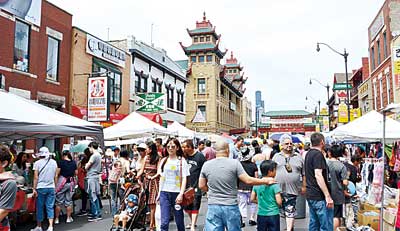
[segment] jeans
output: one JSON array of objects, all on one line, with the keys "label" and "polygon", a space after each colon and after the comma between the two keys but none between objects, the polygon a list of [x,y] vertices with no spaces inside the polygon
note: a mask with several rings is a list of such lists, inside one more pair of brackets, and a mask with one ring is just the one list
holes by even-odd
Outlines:
[{"label": "jeans", "polygon": [[81,189],[81,199],[82,205],[81,209],[82,211],[86,211],[87,209],[87,202],[88,196],[87,192],[83,189]]},{"label": "jeans", "polygon": [[280,231],[280,217],[279,213],[278,215],[268,216],[264,216],[258,215],[257,218],[257,231]]},{"label": "jeans", "polygon": [[37,191],[38,194],[36,204],[36,220],[40,222],[42,222],[44,219],[43,209],[46,208],[46,211],[48,219],[54,219],[54,214],[55,194],[55,189],[53,188],[38,188]]},{"label": "jeans", "polygon": [[91,214],[95,217],[101,217],[101,212],[100,199],[98,195],[100,194],[100,188],[99,179],[97,178],[89,178],[87,181],[87,191],[89,195],[90,204],[91,210]]},{"label": "jeans", "polygon": [[172,207],[174,211],[174,215],[177,228],[178,231],[183,231],[185,230],[183,209],[181,206],[179,210],[176,210],[175,205],[175,201],[179,193],[161,191],[160,194],[160,198],[161,220],[161,231],[167,231],[169,230],[169,226],[170,212]]},{"label": "jeans", "polygon": [[309,231],[332,231],[333,229],[333,208],[327,208],[326,205],[326,201],[324,200],[319,201],[313,200],[307,200],[309,206],[310,216]]},{"label": "jeans", "polygon": [[208,231],[225,231],[225,229],[231,231],[241,231],[241,222],[238,216],[240,213],[238,205],[208,205],[208,209],[206,217],[205,230]]},{"label": "jeans", "polygon": [[117,213],[118,209],[118,197],[119,199],[118,192],[118,188],[116,183],[110,183],[109,186],[109,188],[111,199],[112,217],[113,216]]}]

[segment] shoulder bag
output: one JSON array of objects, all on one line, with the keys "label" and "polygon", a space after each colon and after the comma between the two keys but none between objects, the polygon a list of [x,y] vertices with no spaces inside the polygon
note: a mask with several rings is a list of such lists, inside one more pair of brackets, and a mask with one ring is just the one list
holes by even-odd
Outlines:
[{"label": "shoulder bag", "polygon": [[[187,206],[193,203],[195,196],[195,189],[192,187],[190,187],[186,189],[183,195],[183,198],[181,204],[183,206]],[[182,170],[182,158],[180,158],[180,185],[182,188],[182,177],[183,179]]]}]

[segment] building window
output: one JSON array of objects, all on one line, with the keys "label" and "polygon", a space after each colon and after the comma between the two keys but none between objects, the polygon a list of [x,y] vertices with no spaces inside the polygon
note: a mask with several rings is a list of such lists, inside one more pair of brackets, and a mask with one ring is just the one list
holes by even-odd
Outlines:
[{"label": "building window", "polygon": [[140,85],[141,87],[140,92],[147,92],[147,88],[148,84],[147,82],[147,78],[143,78],[142,76],[141,81],[141,85]]},{"label": "building window", "polygon": [[162,91],[162,83],[158,83],[157,86],[158,84],[158,92],[161,93]]},{"label": "building window", "polygon": [[200,37],[200,42],[204,42],[204,37]]},{"label": "building window", "polygon": [[166,86],[167,98],[167,107],[173,109],[174,107],[174,92],[172,87],[170,87]]},{"label": "building window", "polygon": [[378,66],[381,62],[381,53],[380,40],[378,40],[376,44],[377,44],[377,64]]},{"label": "building window", "polygon": [[194,37],[194,43],[197,43],[198,41],[198,37]]},{"label": "building window", "polygon": [[52,80],[54,81],[58,81],[58,69],[60,41],[51,37],[48,37],[48,42],[47,61],[47,78]]},{"label": "building window", "polygon": [[229,92],[229,99],[231,102],[232,98],[232,94],[233,93]]},{"label": "building window", "polygon": [[390,88],[390,75],[388,74],[386,74],[386,82],[387,98],[387,104],[390,104],[391,86]]},{"label": "building window", "polygon": [[206,106],[204,105],[199,105],[198,107],[198,111],[199,109],[205,119],[206,117]]},{"label": "building window", "polygon": [[152,80],[152,92],[157,92],[157,81],[153,79]]},{"label": "building window", "polygon": [[212,62],[212,55],[207,55],[207,62]]},{"label": "building window", "polygon": [[211,40],[209,35],[208,37],[207,35],[206,40],[208,42]]},{"label": "building window", "polygon": [[182,112],[184,111],[183,109],[184,97],[184,93],[179,91],[177,93],[177,110]]},{"label": "building window", "polygon": [[380,108],[383,108],[383,82],[382,77],[379,81],[381,82],[379,82],[380,84],[380,95],[379,93],[380,97]]},{"label": "building window", "polygon": [[205,78],[200,78],[196,81],[198,81],[198,94],[205,94],[206,92],[206,83]]},{"label": "building window", "polygon": [[225,94],[225,90],[223,85],[221,83],[220,88],[220,93],[223,98]]},{"label": "building window", "polygon": [[191,62],[194,63],[196,62],[196,56],[191,56]]},{"label": "building window", "polygon": [[21,71],[28,72],[29,70],[29,50],[30,30],[30,26],[27,24],[20,21],[16,20],[15,34],[14,47],[14,68]]},{"label": "building window", "polygon": [[200,63],[204,62],[204,56],[199,56],[199,62],[202,62]]},{"label": "building window", "polygon": [[112,103],[121,104],[121,73],[118,73],[110,72],[109,78],[110,82],[110,102]]},{"label": "building window", "polygon": [[387,42],[387,36],[385,31],[383,34],[383,44],[384,54],[384,58],[387,58],[388,57]]},{"label": "building window", "polygon": [[377,96],[378,98],[377,91],[377,85],[376,87],[377,83],[375,81],[373,84],[374,98],[374,110],[377,110],[378,106],[377,108]]},{"label": "building window", "polygon": [[375,68],[375,52],[374,47],[371,47],[370,53],[372,54],[370,54],[371,58],[371,62],[372,70],[371,70],[372,72]]},{"label": "building window", "polygon": [[140,76],[136,74],[135,75],[135,92],[140,92]]}]

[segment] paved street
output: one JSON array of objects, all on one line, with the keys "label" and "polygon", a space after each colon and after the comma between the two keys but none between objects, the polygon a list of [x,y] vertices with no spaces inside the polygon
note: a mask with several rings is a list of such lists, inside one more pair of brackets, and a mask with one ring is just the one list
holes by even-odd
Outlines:
[{"label": "paved street", "polygon": [[[109,211],[109,206],[107,200],[103,200],[104,206],[103,212],[104,212],[103,220],[96,222],[87,222],[86,217],[74,217],[74,221],[72,224],[68,224],[64,223],[66,217],[60,218],[60,224],[55,226],[55,230],[81,231],[82,230],[87,231],[91,231],[110,230],[112,224],[112,220]],[[198,230],[202,230],[204,227],[205,218],[207,207],[207,200],[208,199],[204,198],[199,219],[198,226]],[[308,219],[296,219],[296,226],[295,231],[303,231],[307,230],[307,226]],[[32,222],[30,225],[25,226],[19,225],[17,231],[26,231],[35,226]],[[242,230],[247,231],[256,230],[256,226],[249,227],[247,223],[247,226]],[[281,230],[285,230],[285,223],[284,219],[281,219]],[[171,222],[170,230],[177,230],[174,222]],[[185,225],[189,224],[189,221],[186,215],[185,220]]]}]

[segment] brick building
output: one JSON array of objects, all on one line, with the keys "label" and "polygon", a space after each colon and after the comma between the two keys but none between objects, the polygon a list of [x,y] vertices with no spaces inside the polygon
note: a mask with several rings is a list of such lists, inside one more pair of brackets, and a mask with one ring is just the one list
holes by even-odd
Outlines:
[{"label": "brick building", "polygon": [[[32,0],[31,5],[23,3],[19,5],[20,9],[16,10],[14,6],[15,2],[11,0],[4,4],[0,4],[0,33],[1,37],[0,48],[0,86],[7,91],[37,102],[63,112],[69,113],[68,107],[69,103],[69,84],[71,55],[72,19],[72,15],[52,4],[44,0]],[[37,146],[46,145],[52,150],[59,148],[60,140],[41,140],[36,143]],[[35,141],[27,141],[27,148],[35,148]]]}]

